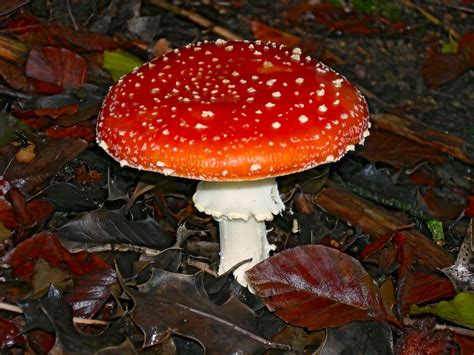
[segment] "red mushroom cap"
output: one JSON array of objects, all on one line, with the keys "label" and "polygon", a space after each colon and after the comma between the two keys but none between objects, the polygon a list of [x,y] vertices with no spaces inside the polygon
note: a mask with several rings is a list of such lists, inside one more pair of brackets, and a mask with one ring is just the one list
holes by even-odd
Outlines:
[{"label": "red mushroom cap", "polygon": [[316,60],[301,57],[301,51],[270,43],[219,40],[213,43],[204,42],[177,49],[138,68],[118,81],[111,89],[105,100],[98,120],[97,137],[99,144],[114,158],[124,165],[171,175],[210,181],[254,180],[298,172],[320,164],[337,160],[365,138],[369,126],[367,105],[359,91],[342,76]]}]

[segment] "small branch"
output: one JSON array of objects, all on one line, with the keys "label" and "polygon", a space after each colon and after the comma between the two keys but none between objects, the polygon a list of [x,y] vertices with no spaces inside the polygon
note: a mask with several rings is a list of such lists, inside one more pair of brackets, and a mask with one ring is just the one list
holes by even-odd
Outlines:
[{"label": "small branch", "polygon": [[[327,181],[328,188],[323,189],[315,199],[315,203],[323,209],[332,215],[351,225],[356,226],[365,233],[377,238],[386,234],[399,230],[410,220],[405,221],[397,216],[383,208],[369,201],[363,199],[359,197],[330,180]],[[406,230],[402,232],[407,238],[407,243],[411,248],[417,259],[425,265],[430,266],[434,269],[439,269],[450,266],[454,263],[454,258],[445,251],[437,246],[430,240],[421,233],[415,230]]]},{"label": "small branch", "polygon": [[[92,319],[87,319],[75,317],[73,317],[73,322],[77,324],[94,325],[107,326],[109,322],[105,321]],[[6,303],[0,302],[0,310],[3,310],[15,313],[22,314],[24,313],[20,307]]]},{"label": "small branch", "polygon": [[[439,330],[441,331],[446,330],[456,334],[469,337],[474,338],[474,330],[458,327],[449,325],[441,324],[435,324],[433,330]],[[410,326],[414,326],[416,325],[416,321],[408,317],[404,317],[403,322],[404,325]]]},{"label": "small branch", "polygon": [[190,10],[185,9],[169,3],[163,0],[150,0],[151,3],[179,16],[185,17],[189,20],[217,34],[223,38],[230,40],[242,40],[242,37],[216,24],[195,12]]},{"label": "small branch", "polygon": [[449,33],[449,35],[458,40],[461,38],[461,35],[453,29],[447,26],[440,20],[433,15],[421,6],[413,3],[411,0],[401,0],[401,3],[410,8],[414,9],[420,13],[427,19],[434,24],[442,28]]}]

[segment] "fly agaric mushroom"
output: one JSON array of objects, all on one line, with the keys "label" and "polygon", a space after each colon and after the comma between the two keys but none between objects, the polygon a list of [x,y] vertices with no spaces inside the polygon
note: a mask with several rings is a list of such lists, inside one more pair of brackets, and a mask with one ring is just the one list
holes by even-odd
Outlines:
[{"label": "fly agaric mushroom", "polygon": [[270,220],[285,208],[280,198],[275,177],[302,171],[322,164],[336,161],[368,135],[369,122],[367,105],[361,93],[343,77],[323,64],[309,57],[301,58],[301,50],[271,43],[219,40],[188,45],[153,60],[120,79],[111,89],[104,102],[98,119],[97,138],[98,144],[122,165],[169,175],[201,180],[193,199],[198,210],[211,215],[219,222],[221,253],[219,273],[222,274],[241,261],[252,258],[251,262],[244,264],[233,272],[241,284],[246,285],[245,271],[268,257],[274,247],[267,242],[265,221]]}]

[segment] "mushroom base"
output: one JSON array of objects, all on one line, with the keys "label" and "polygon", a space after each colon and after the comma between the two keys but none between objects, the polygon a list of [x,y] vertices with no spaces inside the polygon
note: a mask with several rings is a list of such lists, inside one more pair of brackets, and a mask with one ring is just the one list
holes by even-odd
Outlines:
[{"label": "mushroom base", "polygon": [[247,286],[248,282],[245,273],[249,269],[269,257],[269,252],[277,247],[267,242],[265,222],[259,222],[253,216],[246,221],[242,220],[229,220],[225,218],[219,220],[220,243],[221,245],[219,270],[218,273],[223,274],[239,263],[245,260],[252,259],[235,269],[233,273],[237,281],[243,286]]},{"label": "mushroom base", "polygon": [[219,274],[223,274],[242,261],[252,259],[251,261],[242,265],[234,271],[235,278],[244,286],[248,286],[245,271],[269,257],[269,252],[276,247],[267,242],[265,220],[273,220],[273,215],[279,213],[284,209],[284,205],[279,195],[276,180],[271,178],[261,180],[238,182],[200,182],[193,199],[197,209],[202,212],[212,215],[219,223],[220,234],[221,256]]}]

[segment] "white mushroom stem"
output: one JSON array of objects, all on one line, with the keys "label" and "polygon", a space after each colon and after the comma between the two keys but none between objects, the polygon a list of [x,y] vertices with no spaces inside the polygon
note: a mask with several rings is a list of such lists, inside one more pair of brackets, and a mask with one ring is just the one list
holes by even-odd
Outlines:
[{"label": "white mushroom stem", "polygon": [[200,182],[193,198],[196,208],[200,211],[211,215],[219,222],[220,242],[221,246],[219,274],[223,274],[243,260],[252,259],[251,261],[242,265],[234,271],[234,276],[244,286],[248,285],[245,271],[269,257],[269,252],[276,247],[267,242],[265,221],[273,220],[273,214],[278,214],[284,209],[284,205],[279,195],[276,180],[272,178],[262,180],[239,182]]}]

